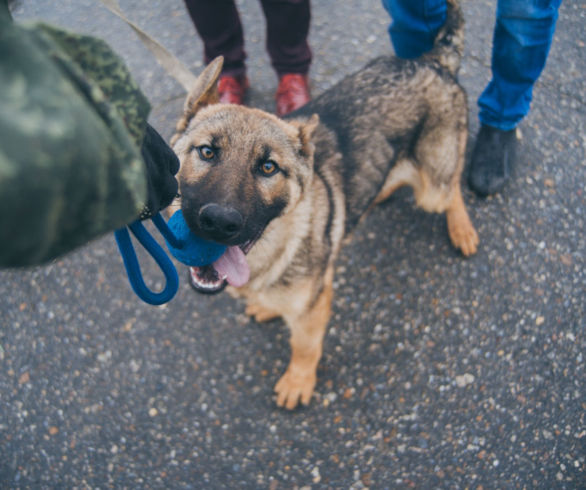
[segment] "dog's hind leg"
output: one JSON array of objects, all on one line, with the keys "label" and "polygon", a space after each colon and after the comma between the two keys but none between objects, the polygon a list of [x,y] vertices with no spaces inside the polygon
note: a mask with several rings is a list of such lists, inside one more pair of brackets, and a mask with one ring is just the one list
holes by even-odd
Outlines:
[{"label": "dog's hind leg", "polygon": [[295,408],[300,400],[303,405],[309,404],[317,379],[317,366],[322,354],[323,339],[331,313],[331,305],[333,294],[332,280],[334,275],[331,266],[326,274],[323,288],[317,298],[306,312],[292,316],[284,315],[291,332],[290,344],[291,348],[291,357],[289,365],[286,371],[277,383],[275,389],[277,396],[277,405],[289,409]]},{"label": "dog's hind leg", "polygon": [[422,136],[417,143],[414,153],[417,161],[420,178],[420,185],[414,187],[415,198],[418,206],[429,212],[446,212],[448,231],[450,239],[454,247],[459,248],[465,257],[476,253],[479,241],[477,233],[469,217],[462,197],[460,180],[464,165],[467,135],[465,109],[463,105],[460,118],[447,118],[441,113],[429,118],[429,127],[424,127]]},{"label": "dog's hind leg", "polygon": [[461,173],[464,165],[467,134],[466,130],[458,132],[458,168],[454,176],[452,187],[452,196],[446,212],[448,231],[452,244],[461,251],[464,256],[469,256],[476,253],[479,242],[479,237],[470,219],[465,205],[463,199],[461,189]]},{"label": "dog's hind leg", "polygon": [[454,187],[452,199],[446,212],[448,231],[452,244],[461,251],[464,256],[469,256],[476,253],[479,240],[477,233],[470,219],[463,200],[460,186],[459,184]]}]

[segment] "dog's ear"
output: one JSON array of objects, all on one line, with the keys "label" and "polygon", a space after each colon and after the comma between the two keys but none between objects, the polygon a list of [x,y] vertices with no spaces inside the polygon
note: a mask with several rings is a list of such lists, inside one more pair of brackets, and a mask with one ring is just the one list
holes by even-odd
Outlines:
[{"label": "dog's ear", "polygon": [[219,99],[217,88],[217,82],[222,70],[224,58],[221,55],[209,63],[204,70],[198,77],[194,85],[186,98],[184,106],[184,112],[194,114],[201,108],[207,105],[217,103]]},{"label": "dog's ear", "polygon": [[177,134],[173,137],[176,139],[180,134],[184,132],[191,120],[200,109],[211,104],[217,103],[219,99],[217,88],[217,82],[223,66],[223,57],[219,56],[209,63],[202,73],[198,77],[194,85],[187,96],[185,101],[183,114],[176,126]]},{"label": "dog's ear", "polygon": [[298,129],[298,137],[301,144],[301,154],[305,157],[309,157],[312,155],[314,147],[312,141],[312,136],[320,121],[318,114],[313,114],[308,120],[304,121],[294,120],[290,122]]}]

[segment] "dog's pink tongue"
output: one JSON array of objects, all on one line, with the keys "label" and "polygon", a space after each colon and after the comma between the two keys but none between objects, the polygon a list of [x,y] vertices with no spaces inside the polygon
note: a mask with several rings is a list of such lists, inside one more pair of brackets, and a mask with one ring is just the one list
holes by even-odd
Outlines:
[{"label": "dog's pink tongue", "polygon": [[213,263],[213,266],[220,276],[221,277],[225,277],[229,284],[235,287],[241,287],[249,281],[250,272],[245,255],[238,246],[231,246],[226,249],[226,251],[217,261]]}]

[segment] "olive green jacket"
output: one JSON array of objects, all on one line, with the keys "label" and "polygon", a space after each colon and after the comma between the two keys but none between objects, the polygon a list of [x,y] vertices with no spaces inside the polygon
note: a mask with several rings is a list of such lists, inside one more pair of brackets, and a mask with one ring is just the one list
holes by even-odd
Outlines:
[{"label": "olive green jacket", "polygon": [[0,267],[30,265],[42,263],[85,243],[98,236],[133,221],[140,213],[146,200],[146,170],[140,152],[149,105],[120,58],[100,39],[71,33],[42,24],[24,26],[13,23],[4,0],[0,0]]}]

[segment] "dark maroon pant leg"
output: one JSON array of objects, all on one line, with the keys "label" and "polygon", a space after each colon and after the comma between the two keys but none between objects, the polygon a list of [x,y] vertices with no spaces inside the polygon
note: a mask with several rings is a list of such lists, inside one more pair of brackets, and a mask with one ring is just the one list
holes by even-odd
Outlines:
[{"label": "dark maroon pant leg", "polygon": [[220,55],[224,56],[224,64],[223,73],[233,76],[239,76],[244,75],[246,54],[244,48],[243,31],[238,12],[233,0],[184,0],[188,11],[198,33],[204,44],[204,57],[206,64]]},{"label": "dark maroon pant leg", "polygon": [[[311,52],[307,39],[310,23],[310,0],[260,0],[266,18],[267,28],[267,49],[273,66],[279,75],[286,73],[308,73],[311,60]],[[238,12],[233,0],[184,0],[195,27],[204,44],[204,53],[206,64],[220,54],[225,57],[223,73],[238,76],[244,74],[246,54],[244,48],[243,31]]]},{"label": "dark maroon pant leg", "polygon": [[272,64],[278,75],[289,73],[295,73],[308,74],[312,56],[311,51],[307,40],[309,32],[311,14],[310,9],[310,0],[261,0],[262,7],[267,21],[267,48]]}]

